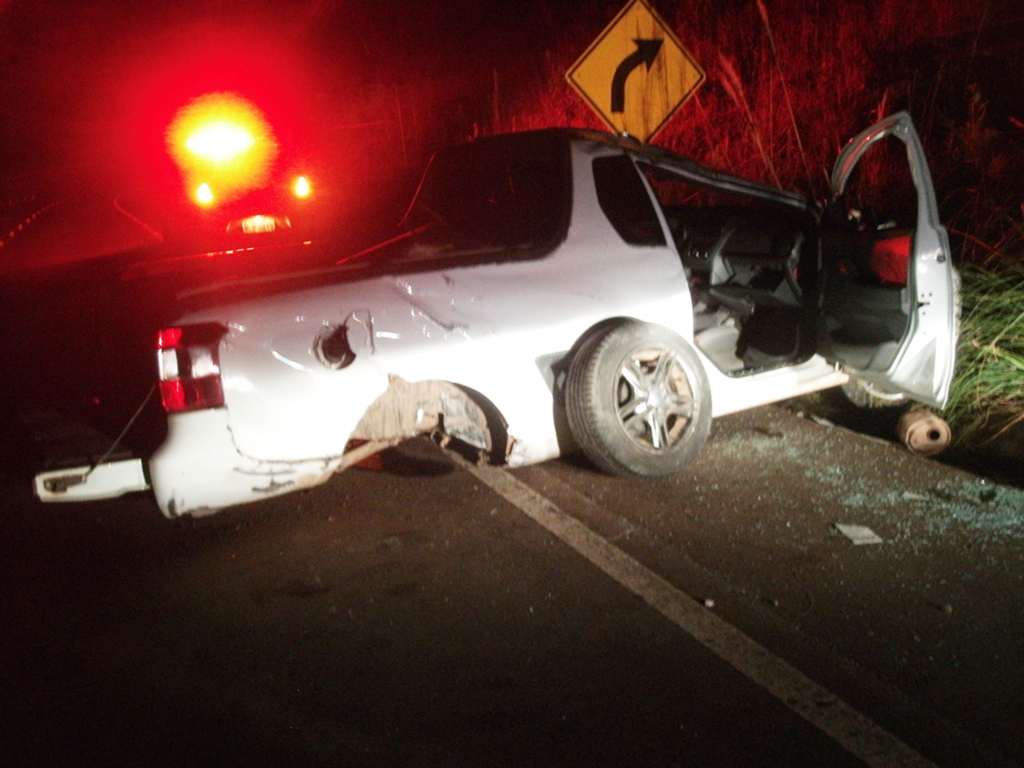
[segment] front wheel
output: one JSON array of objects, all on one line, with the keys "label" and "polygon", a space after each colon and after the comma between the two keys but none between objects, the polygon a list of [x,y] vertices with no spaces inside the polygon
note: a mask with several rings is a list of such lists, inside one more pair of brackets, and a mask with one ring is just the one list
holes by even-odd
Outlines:
[{"label": "front wheel", "polygon": [[694,349],[684,340],[664,327],[626,320],[606,328],[586,340],[570,364],[566,386],[567,417],[574,438],[587,457],[602,471],[619,476],[662,476],[677,472],[698,455],[709,433],[711,421],[710,389],[705,371]]}]

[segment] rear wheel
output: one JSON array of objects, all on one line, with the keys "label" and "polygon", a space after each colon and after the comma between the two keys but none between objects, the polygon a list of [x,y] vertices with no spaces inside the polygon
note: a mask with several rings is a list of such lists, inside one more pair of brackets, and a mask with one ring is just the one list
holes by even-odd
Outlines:
[{"label": "rear wheel", "polygon": [[570,365],[566,387],[567,416],[573,436],[589,459],[601,470],[617,476],[660,476],[675,473],[695,458],[702,448],[710,429],[711,417],[710,387],[703,367],[693,348],[679,336],[664,328],[635,321],[622,321],[595,334],[585,341]]}]

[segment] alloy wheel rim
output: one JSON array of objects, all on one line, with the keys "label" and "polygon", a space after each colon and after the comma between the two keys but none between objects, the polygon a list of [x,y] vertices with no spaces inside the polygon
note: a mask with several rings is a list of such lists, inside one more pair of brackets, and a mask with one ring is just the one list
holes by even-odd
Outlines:
[{"label": "alloy wheel rim", "polygon": [[647,452],[661,453],[671,450],[684,436],[694,417],[695,403],[689,377],[682,360],[671,349],[660,347],[636,350],[628,354],[620,364],[615,386],[616,412],[620,426],[631,442]]}]

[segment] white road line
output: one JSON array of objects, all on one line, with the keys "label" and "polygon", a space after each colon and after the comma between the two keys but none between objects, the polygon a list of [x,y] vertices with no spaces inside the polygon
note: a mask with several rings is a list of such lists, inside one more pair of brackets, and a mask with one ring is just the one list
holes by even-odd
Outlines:
[{"label": "white road line", "polygon": [[934,764],[852,707],[716,615],[695,600],[563,511],[541,494],[501,468],[466,466],[470,473],[619,583],[631,591],[710,650],[865,763],[876,768],[936,768]]},{"label": "white road line", "polygon": [[164,242],[164,236],[162,232],[138,217],[121,205],[120,201],[116,198],[111,201],[115,209],[146,232],[156,240],[160,242]]}]

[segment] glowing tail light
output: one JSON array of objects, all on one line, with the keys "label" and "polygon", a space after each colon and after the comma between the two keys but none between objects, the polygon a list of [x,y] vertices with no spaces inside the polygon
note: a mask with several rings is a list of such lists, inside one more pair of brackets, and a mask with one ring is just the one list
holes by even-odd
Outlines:
[{"label": "glowing tail light", "polygon": [[213,202],[214,196],[209,184],[205,183],[201,183],[197,189],[195,195],[196,199],[200,204],[207,205]]},{"label": "glowing tail light", "polygon": [[307,198],[311,193],[311,187],[308,179],[304,176],[299,176],[295,181],[293,187],[293,192],[296,197],[301,198]]},{"label": "glowing tail light", "polygon": [[219,407],[225,404],[218,355],[219,342],[228,330],[216,322],[195,325],[169,328],[158,331],[156,342],[160,392],[163,408],[169,413],[199,410]]}]

